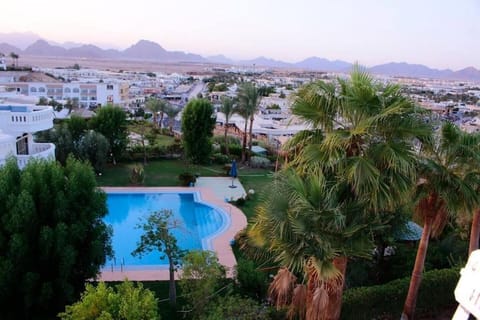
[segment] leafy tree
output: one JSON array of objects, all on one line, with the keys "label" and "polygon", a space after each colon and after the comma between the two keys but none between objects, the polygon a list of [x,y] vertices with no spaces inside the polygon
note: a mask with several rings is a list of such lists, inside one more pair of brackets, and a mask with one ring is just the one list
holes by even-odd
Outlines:
[{"label": "leafy tree", "polygon": [[47,106],[49,101],[48,100],[46,97],[40,97],[38,102],[37,105]]},{"label": "leafy tree", "polygon": [[51,130],[48,135],[48,140],[55,144],[55,152],[56,160],[60,162],[62,165],[66,165],[67,159],[70,154],[75,152],[74,147],[74,142],[70,131],[67,123],[66,122]]},{"label": "leafy tree", "polygon": [[206,163],[209,159],[212,149],[212,145],[211,138],[213,134],[213,130],[215,125],[215,119],[211,103],[203,99],[192,99],[186,106],[183,111],[182,118],[182,137],[187,158],[192,160],[195,163]]},{"label": "leafy tree", "polygon": [[75,152],[76,156],[80,159],[89,161],[97,173],[102,172],[106,164],[108,155],[109,145],[107,139],[101,134],[97,132],[93,131],[89,131],[80,137],[76,145]]},{"label": "leafy tree", "polygon": [[125,149],[128,141],[127,122],[125,112],[119,107],[108,105],[99,109],[94,117],[90,120],[91,128],[100,133],[108,140],[113,163],[116,164],[116,160],[120,157],[122,153]]},{"label": "leafy tree", "polygon": [[219,285],[225,276],[225,268],[218,263],[218,259],[215,253],[211,251],[191,251],[184,256],[183,265],[180,285],[182,289],[182,294],[186,295],[194,318],[200,318],[204,313],[207,305],[213,297],[214,293],[218,289]]},{"label": "leafy tree", "polygon": [[249,141],[248,143],[250,152],[251,154],[253,136],[252,135],[254,116],[258,109],[261,97],[254,83],[248,82],[249,83],[244,83],[240,86],[238,94],[238,111],[241,116],[245,118],[245,127],[244,132],[243,143],[242,162],[246,161],[247,134],[247,130],[248,120],[250,120],[249,137]]},{"label": "leafy tree", "polygon": [[[163,121],[164,113],[169,104],[167,101],[153,97],[149,99],[148,99],[146,103],[146,108],[153,112],[153,121],[155,125],[161,128],[162,128],[163,124]],[[158,118],[158,113],[160,113],[160,119],[159,122],[157,116]]]},{"label": "leafy tree", "polygon": [[176,305],[176,296],[175,277],[174,273],[181,262],[181,259],[184,253],[177,245],[177,240],[172,234],[171,229],[179,227],[178,222],[172,220],[173,211],[164,209],[166,210],[157,211],[149,215],[147,219],[137,226],[137,228],[143,229],[144,233],[141,236],[140,240],[137,244],[137,248],[131,254],[141,256],[146,253],[156,250],[166,255],[161,257],[160,259],[167,258],[169,265],[169,299],[172,306]]},{"label": "leafy tree", "polygon": [[76,115],[72,115],[67,121],[68,128],[71,134],[73,141],[78,141],[82,135],[83,136],[86,133],[87,129],[87,123],[85,119],[80,116]]},{"label": "leafy tree", "polygon": [[110,237],[112,232],[102,220],[107,212],[105,193],[97,188],[94,173],[90,165],[70,158],[64,167],[53,161],[37,160],[29,162],[24,169],[20,170],[13,158],[0,168],[0,259],[0,305],[3,319],[33,319],[52,318],[68,303],[75,301],[83,290],[85,281],[96,277],[107,256],[111,254]]},{"label": "leafy tree", "polygon": [[478,141],[467,134],[463,133],[454,124],[446,123],[441,127],[440,137],[435,137],[425,142],[422,149],[422,160],[419,165],[419,171],[420,179],[416,185],[415,212],[418,219],[423,222],[422,236],[418,248],[409,288],[402,315],[402,319],[413,319],[418,293],[420,286],[430,237],[439,236],[447,222],[448,216],[454,214],[458,211],[463,212],[470,212],[479,207],[480,197],[477,192],[478,182],[478,171],[472,176],[465,174],[468,167],[478,168],[480,162],[478,156]]},{"label": "leafy tree", "polygon": [[229,155],[228,141],[227,140],[228,128],[229,120],[233,114],[235,110],[235,100],[231,98],[227,97],[223,96],[225,97],[222,97],[222,104],[220,110],[225,116],[225,121],[224,126],[225,132],[224,130],[225,144],[225,150],[227,155]]},{"label": "leafy tree", "polygon": [[96,287],[88,283],[80,301],[66,307],[64,312],[57,315],[63,320],[75,320],[79,319],[90,320],[102,319],[135,320],[141,319],[150,320],[156,320],[160,319],[158,312],[157,300],[153,292],[147,289],[144,289],[142,283],[138,283],[136,287],[132,282],[126,281],[114,287],[107,286],[104,282],[100,282]]}]

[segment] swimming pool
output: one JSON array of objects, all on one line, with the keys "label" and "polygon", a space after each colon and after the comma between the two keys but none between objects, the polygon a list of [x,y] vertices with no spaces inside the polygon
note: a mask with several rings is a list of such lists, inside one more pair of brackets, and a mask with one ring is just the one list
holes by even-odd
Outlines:
[{"label": "swimming pool", "polygon": [[108,270],[126,270],[165,267],[169,264],[166,258],[162,260],[159,252],[153,251],[141,257],[134,257],[130,254],[137,246],[143,231],[135,227],[151,213],[165,209],[172,210],[174,221],[180,226],[171,231],[176,238],[178,246],[185,250],[193,250],[197,249],[212,250],[211,240],[229,227],[230,223],[230,216],[218,207],[202,202],[197,192],[144,192],[112,193],[108,192],[107,197],[108,214],[103,220],[113,228],[112,245],[114,252],[114,258],[108,260],[103,269]]}]

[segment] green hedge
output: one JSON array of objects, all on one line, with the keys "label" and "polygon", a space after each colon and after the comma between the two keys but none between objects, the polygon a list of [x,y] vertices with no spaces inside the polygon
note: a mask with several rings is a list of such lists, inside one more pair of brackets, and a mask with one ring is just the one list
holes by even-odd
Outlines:
[{"label": "green hedge", "polygon": [[[342,312],[341,319],[399,319],[408,290],[410,277],[392,281],[386,284],[377,286],[353,288],[345,291],[343,297]],[[454,291],[460,276],[459,269],[448,269],[434,270],[424,273],[417,302],[416,314],[435,311],[448,306],[452,306],[456,304],[454,295]]]}]

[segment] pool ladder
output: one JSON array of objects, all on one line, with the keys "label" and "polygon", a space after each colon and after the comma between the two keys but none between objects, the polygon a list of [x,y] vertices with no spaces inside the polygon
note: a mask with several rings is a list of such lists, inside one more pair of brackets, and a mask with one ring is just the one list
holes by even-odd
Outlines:
[{"label": "pool ladder", "polygon": [[[120,271],[123,272],[125,265],[125,260],[123,256],[120,264]],[[113,257],[113,263],[111,265],[111,272],[114,272],[114,266],[116,266],[116,257]]]}]

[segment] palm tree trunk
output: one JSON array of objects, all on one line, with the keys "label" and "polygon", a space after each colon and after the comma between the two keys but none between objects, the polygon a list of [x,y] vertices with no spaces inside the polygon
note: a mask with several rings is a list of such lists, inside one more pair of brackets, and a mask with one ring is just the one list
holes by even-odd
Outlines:
[{"label": "palm tree trunk", "polygon": [[176,304],[176,290],[174,274],[174,271],[175,269],[172,261],[169,257],[169,301],[171,306],[175,306]]},{"label": "palm tree trunk", "polygon": [[254,119],[253,114],[250,118],[250,122],[249,135],[249,150],[251,155],[252,147],[252,140],[253,136],[252,138],[253,125]]},{"label": "palm tree trunk", "polygon": [[338,280],[334,280],[335,282],[332,287],[335,288],[329,294],[329,300],[327,306],[325,319],[340,319],[342,300],[343,291],[345,280],[346,270],[347,266],[348,258],[344,256],[335,258],[333,262],[334,266],[338,269],[341,274],[340,283]]},{"label": "palm tree trunk", "polygon": [[162,110],[160,113],[160,120],[159,125],[157,122],[157,126],[161,129],[162,127],[164,114]]},{"label": "palm tree trunk", "polygon": [[227,138],[228,130],[228,121],[227,118],[224,125],[225,125],[224,139],[225,137],[225,151],[227,156],[229,155],[229,151]]},{"label": "palm tree trunk", "polygon": [[243,138],[242,151],[242,161],[243,163],[246,161],[246,157],[247,139],[247,135],[248,123],[247,121],[248,117],[246,117],[245,120],[245,125]]},{"label": "palm tree trunk", "polygon": [[422,277],[422,273],[424,268],[424,264],[426,256],[433,223],[433,218],[427,216],[425,219],[422,235],[417,252],[416,258],[411,278],[408,292],[401,317],[401,320],[409,320],[413,319],[414,315],[415,308]]},{"label": "palm tree trunk", "polygon": [[472,220],[470,237],[469,246],[469,255],[475,250],[477,250],[479,246],[480,234],[480,208],[474,211],[474,214]]},{"label": "palm tree trunk", "polygon": [[306,303],[307,307],[306,320],[335,320],[340,319],[342,300],[343,289],[345,281],[345,277],[348,258],[344,256],[338,257],[333,260],[334,265],[340,273],[340,278],[335,278],[328,281],[325,285],[327,287],[328,297],[328,301],[324,310],[309,310],[312,306],[319,307],[318,303],[314,303],[314,293],[318,286],[318,276],[315,274],[309,275],[307,285]]}]

